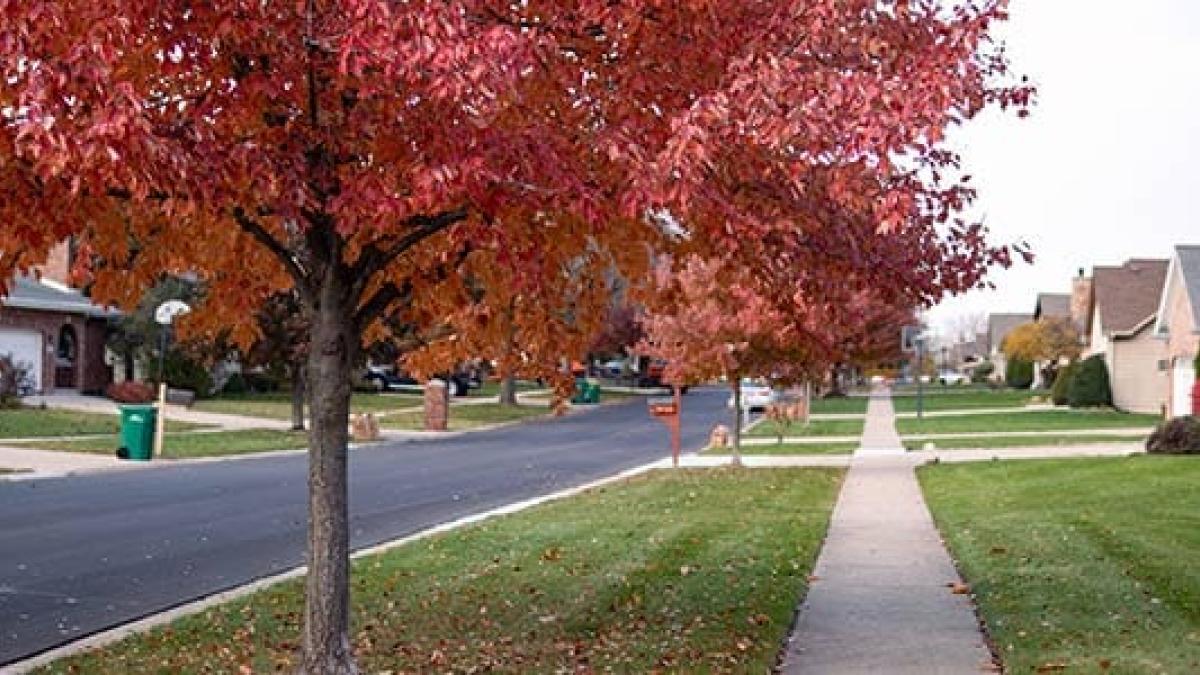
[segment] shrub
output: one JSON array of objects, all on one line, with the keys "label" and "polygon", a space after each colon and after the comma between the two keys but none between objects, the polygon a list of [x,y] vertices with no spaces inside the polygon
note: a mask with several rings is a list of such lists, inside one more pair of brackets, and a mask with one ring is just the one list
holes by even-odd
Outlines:
[{"label": "shrub", "polygon": [[23,364],[14,362],[11,355],[0,355],[0,408],[20,407],[20,397],[32,384],[27,367]]},{"label": "shrub", "polygon": [[1084,360],[1076,367],[1073,375],[1068,385],[1068,404],[1073,408],[1107,406],[1112,406],[1112,396],[1107,368],[1102,355],[1094,355]]},{"label": "shrub", "polygon": [[1148,453],[1155,454],[1200,454],[1200,420],[1190,416],[1172,419],[1159,425],[1147,440],[1146,447]]},{"label": "shrub", "polygon": [[249,389],[247,381],[240,373],[233,373],[227,379],[221,391],[225,394],[230,394],[235,395],[248,393]]},{"label": "shrub", "polygon": [[[169,387],[193,391],[197,396],[202,398],[211,395],[213,388],[213,381],[209,370],[201,363],[177,351],[167,351],[164,367],[165,379]],[[152,379],[158,380],[158,360],[151,360],[149,371]]]},{"label": "shrub", "polygon": [[1012,359],[1007,362],[1005,377],[1005,382],[1010,388],[1019,389],[1028,389],[1032,385],[1034,377],[1034,364],[1030,361],[1022,359]]},{"label": "shrub", "polygon": [[281,380],[277,377],[265,372],[249,372],[241,374],[248,390],[257,393],[268,393],[278,391],[281,386]]},{"label": "shrub", "polygon": [[131,381],[111,384],[106,388],[105,395],[110,399],[119,403],[136,404],[153,402],[156,396],[154,387],[147,383]]},{"label": "shrub", "polygon": [[984,361],[975,367],[972,373],[971,380],[974,383],[984,383],[988,381],[990,377],[995,371],[995,367],[993,363],[989,361]]},{"label": "shrub", "polygon": [[1074,376],[1076,369],[1076,363],[1073,362],[1060,368],[1055,377],[1051,393],[1051,397],[1055,406],[1064,406],[1068,404],[1068,398],[1070,383]]}]

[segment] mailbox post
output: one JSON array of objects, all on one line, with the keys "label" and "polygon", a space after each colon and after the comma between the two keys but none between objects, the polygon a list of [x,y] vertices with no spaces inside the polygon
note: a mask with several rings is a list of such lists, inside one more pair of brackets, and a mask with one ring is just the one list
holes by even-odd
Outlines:
[{"label": "mailbox post", "polygon": [[648,400],[648,408],[651,415],[666,424],[671,436],[672,461],[674,467],[678,469],[679,463],[681,440],[680,436],[681,432],[680,427],[681,398],[679,386],[674,386],[672,398],[652,398]]}]

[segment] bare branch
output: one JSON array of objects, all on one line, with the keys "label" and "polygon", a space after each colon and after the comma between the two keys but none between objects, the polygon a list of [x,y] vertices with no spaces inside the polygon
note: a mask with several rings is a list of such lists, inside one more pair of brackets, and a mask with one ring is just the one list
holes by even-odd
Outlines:
[{"label": "bare branch", "polygon": [[249,235],[266,248],[283,264],[295,282],[297,289],[304,300],[309,300],[313,297],[310,274],[305,269],[297,257],[282,243],[272,235],[257,221],[248,215],[241,206],[234,208],[232,214],[236,222],[243,232]]}]

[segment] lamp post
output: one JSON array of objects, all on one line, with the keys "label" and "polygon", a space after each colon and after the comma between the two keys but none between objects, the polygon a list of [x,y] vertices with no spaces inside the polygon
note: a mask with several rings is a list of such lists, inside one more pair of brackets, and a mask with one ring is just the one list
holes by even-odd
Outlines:
[{"label": "lamp post", "polygon": [[189,305],[179,300],[169,300],[159,305],[155,312],[155,322],[161,326],[158,378],[159,392],[158,408],[156,418],[155,438],[153,456],[161,456],[163,448],[165,425],[167,390],[167,384],[165,378],[165,354],[168,343],[168,334],[175,318],[188,313],[191,309]]}]

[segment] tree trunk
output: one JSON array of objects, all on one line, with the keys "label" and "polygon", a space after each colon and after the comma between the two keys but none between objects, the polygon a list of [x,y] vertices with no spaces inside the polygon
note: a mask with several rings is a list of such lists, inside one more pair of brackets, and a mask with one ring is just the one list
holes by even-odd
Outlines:
[{"label": "tree trunk", "polygon": [[292,388],[292,431],[301,431],[305,430],[305,404],[306,392],[305,381],[306,377],[305,372],[305,368],[301,365],[296,365],[292,370],[291,384]]},{"label": "tree trunk", "polygon": [[302,664],[299,671],[304,675],[345,675],[357,672],[349,639],[349,547],[347,467],[348,421],[351,392],[352,364],[359,345],[352,314],[354,308],[345,282],[336,269],[325,272],[315,291],[311,313],[311,347],[308,357],[308,388],[310,419],[308,565],[304,619]]},{"label": "tree trunk", "polygon": [[506,375],[500,380],[499,399],[500,405],[513,407],[518,406],[516,380],[512,375]]},{"label": "tree trunk", "polygon": [[740,384],[740,378],[734,378],[732,387],[734,407],[734,422],[732,436],[732,458],[731,463],[735,466],[742,466],[741,453],[741,433],[743,421],[742,396]]}]

